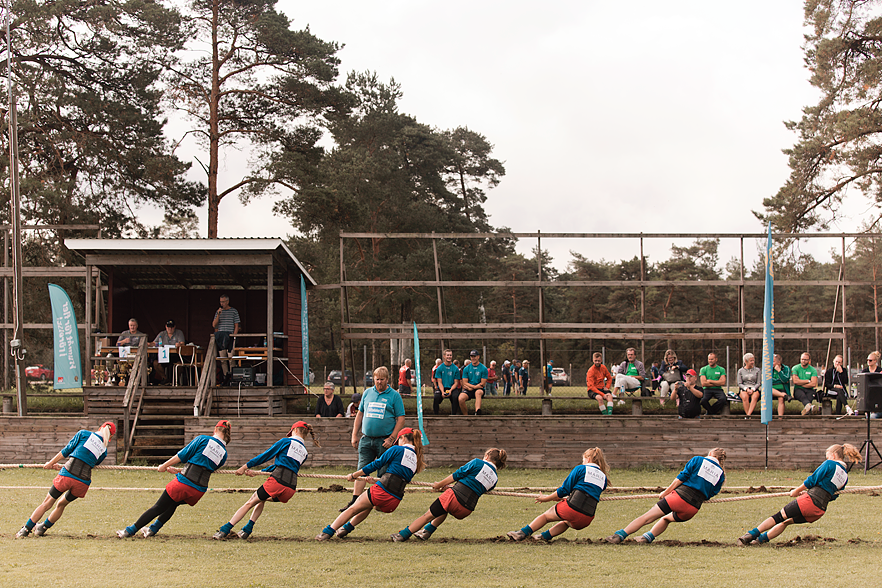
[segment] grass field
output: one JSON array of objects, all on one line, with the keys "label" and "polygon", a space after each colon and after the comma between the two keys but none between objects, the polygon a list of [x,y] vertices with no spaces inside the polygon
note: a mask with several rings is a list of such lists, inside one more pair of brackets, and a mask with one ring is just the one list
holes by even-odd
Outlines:
[{"label": "grass field", "polygon": [[[523,526],[548,507],[524,498],[485,496],[474,514],[461,522],[450,517],[429,542],[392,543],[387,538],[427,510],[436,495],[410,492],[393,514],[373,513],[349,538],[318,544],[312,538],[338,514],[350,494],[299,492],[287,505],[268,504],[250,540],[215,542],[209,538],[248,497],[248,493],[207,493],[196,507],[182,506],[156,538],[119,540],[114,534],[154,503],[170,476],[154,472],[96,471],[89,496],[72,504],[61,521],[42,538],[13,539],[14,534],[45,495],[54,474],[43,470],[1,470],[0,493],[0,586],[95,586],[102,584],[141,586],[385,586],[399,584],[480,587],[557,586],[691,586],[738,587],[766,584],[773,586],[826,586],[840,582],[867,587],[882,586],[877,562],[882,552],[882,497],[847,494],[831,504],[828,514],[812,525],[792,526],[770,546],[738,548],[733,540],[787,503],[786,497],[706,505],[692,521],[673,525],[653,545],[608,545],[599,541],[652,506],[654,499],[601,502],[593,525],[580,532],[570,530],[550,544],[531,541],[512,543],[503,539],[506,532]],[[786,471],[729,471],[727,485],[799,485],[808,472]],[[505,470],[500,472],[499,486],[557,486],[568,472],[551,470]],[[666,486],[677,471],[644,469],[611,472],[610,480],[616,486]],[[256,488],[263,479],[214,475],[212,488]],[[850,485],[881,485],[882,473],[852,473]],[[449,474],[449,469],[431,469],[415,479],[432,482]],[[300,478],[300,488],[327,486],[336,481]],[[302,472],[345,474],[341,469],[315,468]],[[150,491],[101,490],[97,487],[146,488]]]}]

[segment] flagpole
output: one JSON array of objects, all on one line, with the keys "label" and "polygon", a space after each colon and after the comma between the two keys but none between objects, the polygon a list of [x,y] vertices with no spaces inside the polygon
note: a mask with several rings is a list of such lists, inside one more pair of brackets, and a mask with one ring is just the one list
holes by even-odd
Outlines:
[{"label": "flagpole", "polygon": [[765,468],[768,468],[769,424],[772,420],[773,386],[772,376],[774,353],[774,311],[773,284],[774,274],[772,260],[772,244],[771,223],[769,223],[765,259],[765,284],[763,318],[764,319],[763,336],[762,370],[763,378],[761,401],[761,422],[765,427]]}]

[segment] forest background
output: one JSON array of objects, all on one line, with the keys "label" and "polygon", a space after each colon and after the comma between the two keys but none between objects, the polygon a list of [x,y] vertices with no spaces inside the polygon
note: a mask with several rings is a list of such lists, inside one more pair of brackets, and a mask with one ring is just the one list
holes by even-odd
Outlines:
[{"label": "forest background", "polygon": [[[339,282],[339,232],[468,233],[509,232],[490,223],[484,204],[507,173],[489,138],[471,128],[438,129],[400,111],[402,86],[368,71],[340,75],[339,44],[298,28],[269,0],[154,2],[136,0],[87,3],[64,0],[54,2],[17,1],[11,22],[12,77],[16,91],[23,220],[27,224],[96,224],[104,237],[218,237],[218,204],[225,198],[273,198],[276,213],[291,221],[290,247],[320,284]],[[789,150],[791,176],[778,193],[756,204],[757,233],[770,221],[777,232],[802,232],[827,228],[846,199],[866,199],[869,211],[860,228],[875,238],[849,240],[844,268],[837,249],[825,257],[802,252],[796,240],[779,240],[775,253],[776,278],[810,280],[846,278],[877,280],[880,184],[878,106],[882,95],[879,2],[805,2],[805,63],[821,99],[788,126],[798,137]],[[536,280],[540,262],[544,280],[634,280],[640,275],[640,258],[605,260],[574,253],[560,265],[544,251],[519,254],[512,239],[451,239],[438,242],[444,280]],[[646,289],[646,321],[702,324],[740,321],[737,288],[671,286]],[[640,319],[639,288],[548,288],[545,292],[546,322],[622,323]],[[431,243],[375,239],[348,243],[349,279],[433,279]],[[446,322],[534,322],[539,319],[536,290],[500,287],[446,290],[444,308]],[[720,240],[710,238],[672,247],[668,259],[646,259],[645,277],[651,280],[739,280],[740,260],[719,258]],[[353,322],[435,322],[438,303],[429,291],[403,290],[352,289],[349,299]],[[316,292],[311,298],[311,363],[317,371],[339,368],[340,307],[337,292]],[[835,287],[776,288],[777,322],[830,322],[836,295]],[[94,231],[28,230],[24,245],[25,265],[75,265],[82,263],[63,247],[64,237],[94,236]],[[547,355],[559,364],[587,366],[591,352],[606,348],[611,361],[637,342],[589,340],[549,342]],[[741,345],[724,339],[647,342],[646,361],[660,359],[666,347],[675,347],[685,362],[701,366],[707,353]],[[488,344],[491,359],[526,357],[538,364],[538,341],[488,341],[458,341],[457,355]],[[847,310],[850,321],[878,320],[877,286],[848,287]],[[49,322],[45,279],[28,279],[25,321]],[[205,153],[198,161],[206,181],[193,181],[176,151],[184,137],[195,137]],[[250,172],[227,186],[218,172],[223,154],[246,152]],[[26,333],[31,362],[51,364],[51,331]],[[790,363],[807,347],[819,359],[826,354],[827,341],[784,340],[777,345]],[[861,354],[879,347],[878,329],[850,329],[849,346]],[[761,288],[747,288],[744,313],[750,323],[761,320]],[[0,174],[9,186],[8,131],[4,130]],[[58,280],[81,305],[85,286],[78,280]],[[371,366],[389,361],[387,342],[371,349]],[[189,124],[184,134],[169,138],[168,122],[171,115]],[[163,210],[163,222],[152,226],[143,212],[148,207]],[[207,205],[208,228],[200,230],[194,210]],[[745,279],[761,279],[760,266],[744,267]],[[8,189],[3,192],[2,223],[9,220]],[[758,352],[759,341],[750,341],[748,351]]]}]

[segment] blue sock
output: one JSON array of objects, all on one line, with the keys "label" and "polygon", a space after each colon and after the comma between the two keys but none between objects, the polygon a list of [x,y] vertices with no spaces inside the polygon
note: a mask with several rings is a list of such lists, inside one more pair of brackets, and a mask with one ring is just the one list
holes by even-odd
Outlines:
[{"label": "blue sock", "polygon": [[135,525],[127,526],[125,530],[129,536],[133,536],[137,533],[138,529],[133,526]]},{"label": "blue sock", "polygon": [[335,530],[329,525],[322,530],[323,533],[333,536],[335,535]]},{"label": "blue sock", "polygon": [[355,527],[351,522],[347,521],[343,526],[342,528],[349,532],[355,531]]},{"label": "blue sock", "polygon": [[549,530],[545,530],[547,531],[543,531],[540,535],[542,539],[546,541],[551,541],[552,537]]},{"label": "blue sock", "polygon": [[149,526],[149,528],[154,534],[158,532],[162,527],[164,524],[157,519],[154,523]]},{"label": "blue sock", "polygon": [[761,533],[757,539],[758,543],[762,544],[766,543],[770,540],[769,539],[767,532],[763,532],[765,533]]},{"label": "blue sock", "polygon": [[615,534],[620,536],[623,540],[627,538],[628,537],[628,533],[625,532],[624,529],[620,529],[615,532]]},{"label": "blue sock", "polygon": [[529,525],[524,527],[520,530],[525,534],[528,535],[528,536],[532,534],[533,532],[532,528]]},{"label": "blue sock", "polygon": [[757,539],[760,536],[761,532],[757,529],[759,528],[755,528],[753,529],[748,531],[748,535],[749,533],[753,539]]},{"label": "blue sock", "polygon": [[48,518],[44,521],[43,526],[48,529],[52,527],[54,523],[52,523]]},{"label": "blue sock", "polygon": [[242,530],[247,533],[252,533],[255,522],[256,521],[250,520],[249,520],[247,524],[244,526]]},{"label": "blue sock", "polygon": [[219,531],[225,534],[229,534],[232,530],[233,528],[233,524],[229,522],[227,522],[221,527],[220,527]]},{"label": "blue sock", "polygon": [[29,530],[33,530],[34,526],[35,528],[35,523],[29,518],[25,524],[25,527]]},{"label": "blue sock", "polygon": [[407,539],[411,537],[413,533],[409,530],[409,527],[405,528],[399,532],[402,538]]},{"label": "blue sock", "polygon": [[651,532],[647,532],[643,534],[643,536],[646,540],[648,544],[654,541],[655,537]]},{"label": "blue sock", "polygon": [[438,528],[435,526],[430,522],[431,523],[426,524],[424,528],[427,532],[431,534],[432,533]]}]

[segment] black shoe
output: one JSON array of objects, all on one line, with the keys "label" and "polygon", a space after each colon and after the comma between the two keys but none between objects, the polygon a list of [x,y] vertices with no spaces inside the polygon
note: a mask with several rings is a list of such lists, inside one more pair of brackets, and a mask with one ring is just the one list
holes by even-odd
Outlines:
[{"label": "black shoe", "polygon": [[475,415],[481,415],[483,414],[482,409],[478,409],[477,411],[476,409]]},{"label": "black shoe", "polygon": [[353,496],[349,503],[345,506],[343,508],[339,509],[339,512],[344,512],[356,501],[357,497]]}]

